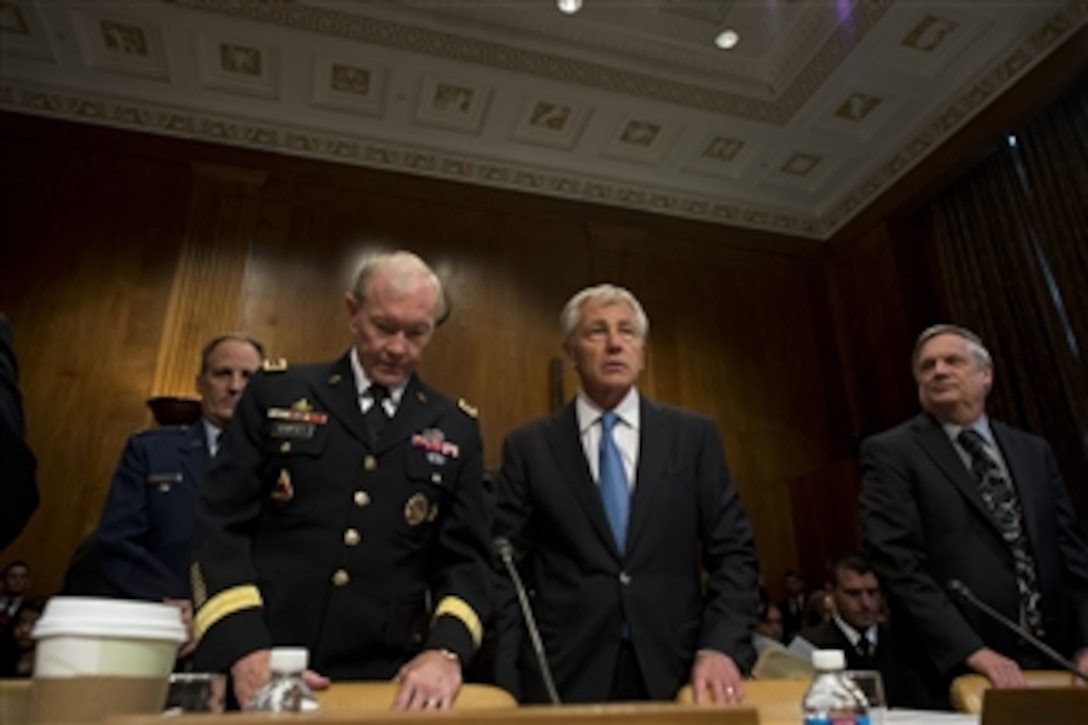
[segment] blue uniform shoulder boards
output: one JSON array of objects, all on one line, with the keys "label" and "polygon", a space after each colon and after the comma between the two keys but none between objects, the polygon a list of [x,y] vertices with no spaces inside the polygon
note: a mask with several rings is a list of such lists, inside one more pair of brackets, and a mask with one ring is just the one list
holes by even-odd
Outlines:
[{"label": "blue uniform shoulder boards", "polygon": [[465,414],[474,419],[478,418],[478,409],[470,404],[463,398],[458,400],[458,406]]},{"label": "blue uniform shoulder boards", "polygon": [[262,361],[262,370],[265,372],[282,372],[288,370],[288,364],[286,358],[277,358],[275,359],[267,358]]}]

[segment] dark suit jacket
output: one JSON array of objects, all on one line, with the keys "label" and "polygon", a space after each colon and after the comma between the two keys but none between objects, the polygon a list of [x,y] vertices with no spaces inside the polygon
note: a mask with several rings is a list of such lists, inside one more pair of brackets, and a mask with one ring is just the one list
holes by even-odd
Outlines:
[{"label": "dark suit jacket", "polygon": [[467,665],[479,644],[492,599],[489,545],[490,516],[482,493],[482,446],[475,415],[413,377],[376,446],[370,444],[348,356],[337,361],[256,374],[249,382],[198,497],[195,551],[194,602],[198,608],[194,629],[199,641],[195,663],[198,669],[224,670],[244,654],[272,645],[308,646],[312,668],[337,679],[391,679],[405,662],[422,649],[449,649]]},{"label": "dark suit jacket", "polygon": [[847,670],[879,670],[884,684],[886,703],[892,707],[899,707],[898,678],[894,648],[888,628],[878,624],[876,652],[864,657],[835,621],[831,619],[801,630],[797,636],[807,641],[818,649],[838,649],[844,652]]},{"label": "dark suit jacket", "polygon": [[[520,567],[527,586],[535,592],[533,605],[561,700],[570,702],[607,701],[621,640],[621,629],[625,623],[651,698],[670,700],[688,679],[696,649],[707,648],[725,652],[744,670],[755,660],[750,638],[757,610],[757,569],[750,528],[727,470],[716,426],[708,418],[641,399],[640,448],[625,552],[618,552],[583,451],[573,402],[557,413],[513,432],[505,440],[496,503],[496,536],[508,537],[521,557]],[[546,700],[508,578],[500,577],[497,668],[497,682],[524,701]],[[708,573],[704,589],[699,566]]]},{"label": "dark suit jacket", "polygon": [[0,315],[0,504],[0,550],[11,543],[20,533],[40,501],[36,480],[36,459],[25,442],[25,428],[21,396],[18,386],[18,367],[14,353],[11,327],[6,317]]},{"label": "dark suit jacket", "polygon": [[804,608],[806,596],[802,595],[799,602],[796,598],[785,598],[778,603],[778,607],[782,618],[783,630],[783,637],[784,641],[790,641],[804,626]]},{"label": "dark suit jacket", "polygon": [[97,559],[105,581],[114,593],[124,597],[160,602],[164,597],[189,599],[190,595],[188,570],[191,560],[196,498],[209,458],[203,423],[190,426],[172,426],[142,431],[130,437],[117,467],[103,508],[97,533]]},{"label": "dark suit jacket", "polygon": [[[952,600],[945,589],[949,579],[960,579],[982,600],[1015,622],[1019,620],[1019,601],[1012,555],[980,494],[973,477],[936,419],[923,413],[907,423],[864,441],[861,452],[863,483],[861,498],[862,529],[867,552],[890,600],[897,649],[916,685],[907,695],[918,699],[904,703],[925,706],[948,703],[948,683],[963,670],[965,658],[984,645],[1014,659],[1021,655],[1016,636],[964,604]],[[1075,515],[1050,446],[1040,438],[991,420],[992,431],[1009,469],[1023,509],[1026,529],[1035,560],[1047,643],[1068,656],[1088,642],[1088,548],[1077,526]]]}]

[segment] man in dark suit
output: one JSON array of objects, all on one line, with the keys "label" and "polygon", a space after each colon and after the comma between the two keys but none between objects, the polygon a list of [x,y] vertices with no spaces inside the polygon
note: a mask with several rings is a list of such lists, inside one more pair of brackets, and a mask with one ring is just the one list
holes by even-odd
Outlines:
[{"label": "man in dark suit", "polygon": [[951,579],[959,579],[980,599],[1074,659],[1083,671],[1088,665],[1088,553],[1051,448],[1044,440],[987,418],[984,406],[994,375],[990,355],[977,336],[964,328],[940,324],[921,333],[912,360],[923,413],[903,425],[866,440],[861,449],[863,480],[861,499],[863,536],[869,557],[888,595],[903,678],[903,704],[927,707],[948,705],[948,687],[954,676],[971,670],[982,674],[998,687],[1023,684],[1022,668],[1049,664],[1011,632],[950,595],[946,587]]},{"label": "man in dark suit", "polygon": [[785,596],[778,605],[782,618],[783,632],[783,641],[790,641],[804,626],[804,613],[807,597],[804,580],[797,571],[790,570],[783,575],[783,584]]},{"label": "man in dark suit", "polygon": [[817,649],[838,649],[844,652],[847,668],[853,670],[878,670],[885,684],[887,702],[893,705],[897,704],[895,661],[887,627],[879,621],[882,612],[881,591],[876,575],[863,557],[853,554],[836,559],[828,568],[828,581],[826,587],[834,605],[834,611],[828,620],[801,630],[797,636]]},{"label": "man in dark suit", "polygon": [[97,561],[108,590],[123,597],[152,601],[170,601],[181,608],[187,622],[191,619],[191,599],[188,573],[191,560],[196,496],[208,463],[217,450],[219,438],[228,425],[247,382],[260,366],[264,352],[258,341],[230,333],[213,338],[201,351],[201,366],[194,382],[201,401],[202,420],[193,425],[160,427],[139,432],[130,437],[115,472],[102,512],[96,538]]},{"label": "man in dark suit", "polygon": [[26,443],[22,399],[18,384],[18,367],[14,352],[12,331],[7,318],[0,314],[0,504],[0,550],[11,543],[20,533],[39,503],[39,494],[36,482],[36,459]]},{"label": "man in dark suit", "polygon": [[[729,476],[717,430],[711,419],[642,398],[635,385],[643,367],[648,321],[639,301],[627,290],[608,284],[579,291],[568,303],[562,315],[565,351],[580,379],[581,391],[563,410],[511,433],[505,441],[497,490],[495,534],[513,542],[533,603],[560,699],[572,702],[671,698],[690,680],[700,701],[739,702],[744,697],[739,677],[755,658],[751,640],[758,602],[758,577],[750,526]],[[509,579],[500,578],[496,679],[524,702],[545,700],[540,675],[534,664]]]},{"label": "man in dark suit", "polygon": [[269,678],[268,648],[277,645],[306,645],[314,671],[305,676],[319,686],[326,683],[315,672],[337,679],[398,679],[397,708],[447,708],[458,694],[464,666],[479,646],[492,595],[488,543],[490,520],[482,488],[482,446],[474,409],[463,401],[457,404],[423,383],[414,371],[446,308],[440,281],[416,255],[401,251],[376,257],[365,263],[345,301],[355,346],[339,360],[258,374],[249,385],[228,434],[199,494],[194,574],[198,668],[230,670],[238,703],[245,704]]}]

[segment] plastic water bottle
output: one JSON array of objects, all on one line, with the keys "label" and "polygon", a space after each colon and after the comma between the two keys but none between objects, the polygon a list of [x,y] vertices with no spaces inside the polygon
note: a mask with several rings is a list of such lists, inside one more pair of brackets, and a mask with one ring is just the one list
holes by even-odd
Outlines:
[{"label": "plastic water bottle", "polygon": [[307,648],[291,647],[271,648],[269,662],[271,678],[257,693],[246,709],[273,712],[317,712],[320,708],[312,691],[302,678],[302,674],[308,665],[308,652]]},{"label": "plastic water bottle", "polygon": [[812,663],[817,671],[810,686],[803,699],[802,706],[805,725],[869,725],[868,703],[864,695],[854,682],[843,674],[845,658],[842,650],[817,650],[812,653]]}]

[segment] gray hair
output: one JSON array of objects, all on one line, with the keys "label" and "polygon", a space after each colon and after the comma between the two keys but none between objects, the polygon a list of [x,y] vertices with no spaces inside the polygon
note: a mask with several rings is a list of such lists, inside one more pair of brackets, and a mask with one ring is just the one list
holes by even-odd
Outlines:
[{"label": "gray hair", "polygon": [[636,330],[640,338],[646,339],[649,329],[649,320],[642,306],[634,295],[626,289],[609,283],[604,283],[583,289],[570,298],[564,307],[560,317],[561,330],[565,346],[569,345],[581,320],[582,306],[589,301],[596,301],[606,305],[622,303],[626,303],[633,309],[636,319]]},{"label": "gray hair", "polygon": [[409,251],[401,250],[376,254],[366,259],[357,274],[352,292],[359,302],[364,301],[366,292],[374,276],[383,269],[390,269],[394,283],[397,287],[408,286],[413,282],[422,278],[434,285],[437,293],[434,313],[436,326],[440,325],[448,318],[450,311],[450,304],[443,285],[439,277],[421,257]]},{"label": "gray hair", "polygon": [[924,344],[934,337],[944,334],[951,334],[957,336],[966,341],[969,350],[981,367],[988,368],[993,366],[992,357],[979,336],[967,328],[951,324],[938,324],[926,328],[918,337],[912,353],[911,361],[912,373],[917,374],[920,351]]}]

